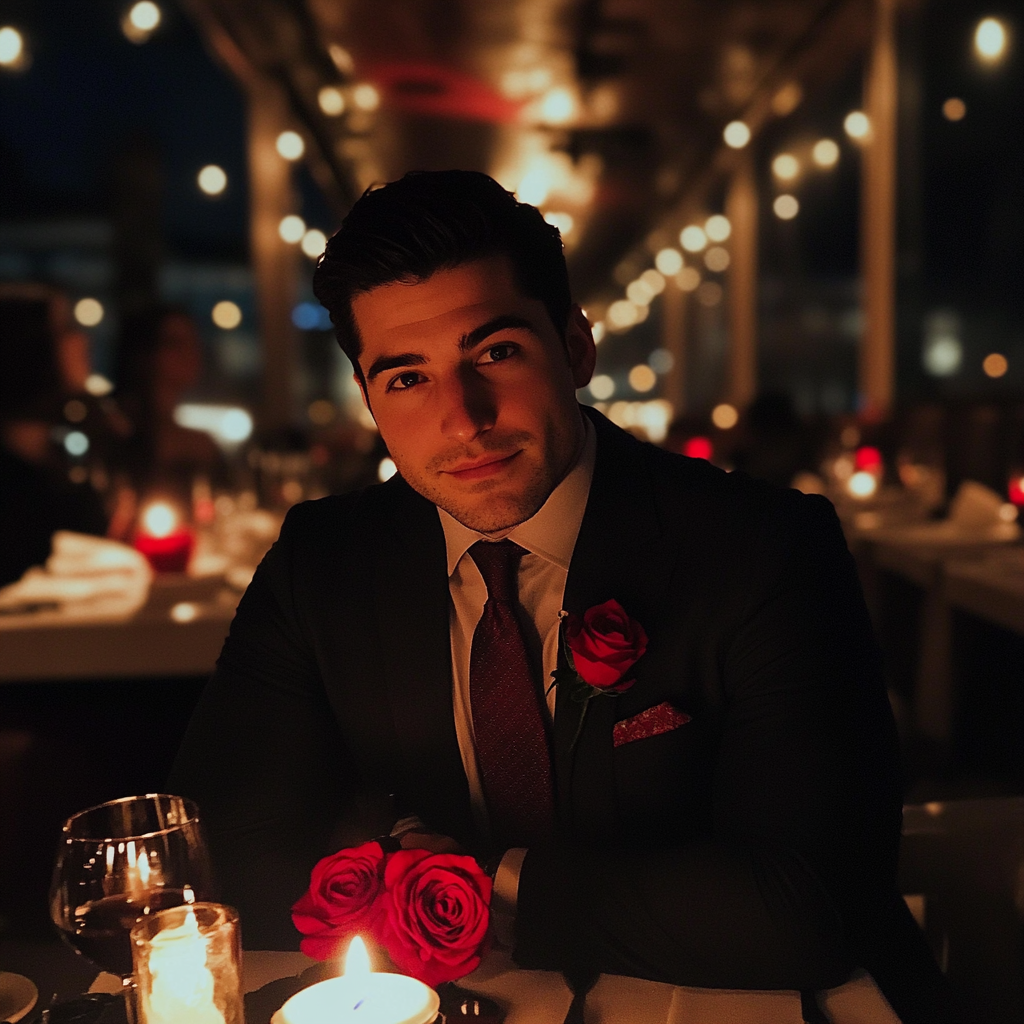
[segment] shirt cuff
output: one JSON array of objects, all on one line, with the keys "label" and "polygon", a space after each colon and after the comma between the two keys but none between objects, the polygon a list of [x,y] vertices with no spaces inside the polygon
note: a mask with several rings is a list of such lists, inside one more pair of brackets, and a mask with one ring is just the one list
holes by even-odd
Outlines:
[{"label": "shirt cuff", "polygon": [[523,863],[528,852],[526,848],[511,848],[504,853],[494,877],[490,908],[492,929],[496,939],[501,945],[511,948],[514,944],[514,930],[519,880]]}]

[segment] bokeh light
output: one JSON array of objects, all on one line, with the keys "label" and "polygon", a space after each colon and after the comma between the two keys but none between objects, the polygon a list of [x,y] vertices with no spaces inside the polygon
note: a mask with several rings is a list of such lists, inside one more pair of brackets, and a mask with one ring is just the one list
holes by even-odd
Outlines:
[{"label": "bokeh light", "polygon": [[292,214],[284,217],[279,224],[279,236],[286,242],[290,244],[295,244],[300,242],[306,233],[306,225],[303,219],[299,215]]},{"label": "bokeh light", "polygon": [[628,381],[631,388],[640,393],[645,393],[653,389],[657,383],[657,376],[654,370],[648,364],[637,364],[630,369],[628,376]]},{"label": "bokeh light", "polygon": [[963,119],[966,115],[967,110],[965,102],[961,99],[957,97],[950,97],[943,103],[942,110],[943,115],[948,121],[957,122]]},{"label": "bokeh light", "polygon": [[789,153],[782,153],[775,157],[772,163],[772,170],[775,176],[784,181],[790,181],[796,178],[799,173],[800,167],[799,162],[795,156]]},{"label": "bokeh light", "polygon": [[707,244],[707,236],[702,228],[696,225],[689,225],[682,230],[680,234],[680,242],[683,248],[688,252],[695,253],[702,251]]},{"label": "bokeh light", "polygon": [[704,262],[706,267],[713,272],[724,272],[729,266],[731,262],[729,252],[724,248],[720,246],[713,246],[707,250],[704,256]]},{"label": "bokeh light", "polygon": [[736,426],[739,419],[739,415],[737,409],[732,405],[728,403],[722,403],[715,406],[711,414],[711,418],[715,427],[722,430],[729,430]]},{"label": "bokeh light", "polygon": [[869,137],[871,129],[870,120],[863,111],[856,110],[849,113],[844,120],[844,129],[848,136],[856,141],[864,141]]},{"label": "bokeh light", "polygon": [[341,90],[333,86],[324,86],[318,92],[318,103],[321,110],[326,116],[339,116],[344,112],[346,104],[344,95]]},{"label": "bokeh light", "polygon": [[572,215],[566,212],[556,211],[550,211],[544,214],[544,220],[549,224],[557,228],[561,236],[566,236],[571,233],[575,224],[575,221]]},{"label": "bokeh light", "polygon": [[729,147],[736,149],[742,149],[750,142],[751,134],[749,127],[743,121],[734,121],[725,126],[723,133],[724,140]]},{"label": "bokeh light", "polygon": [[132,42],[138,44],[145,43],[159,26],[162,19],[162,13],[159,7],[151,0],[140,0],[128,10],[121,23],[123,34]]},{"label": "bokeh light", "polygon": [[563,87],[557,87],[548,91],[542,98],[539,105],[539,111],[541,119],[548,124],[557,125],[565,124],[572,120],[576,112],[576,101],[571,91]]},{"label": "bokeh light", "polygon": [[691,292],[697,289],[702,280],[700,272],[696,268],[687,266],[682,268],[675,276],[674,280],[679,288],[685,292]]},{"label": "bokeh light", "polygon": [[357,109],[367,112],[375,111],[380,106],[380,95],[377,89],[372,84],[366,83],[361,83],[355,87],[352,93],[352,100]]},{"label": "bokeh light", "polygon": [[0,66],[13,69],[18,67],[24,62],[24,40],[22,34],[12,26],[2,26],[0,30]]},{"label": "bokeh light", "polygon": [[225,191],[227,184],[227,176],[225,172],[220,166],[211,164],[203,167],[197,175],[197,183],[202,192],[210,196],[218,196]]},{"label": "bokeh light", "polygon": [[318,259],[323,253],[327,243],[327,239],[325,233],[318,229],[311,229],[305,232],[301,240],[301,249],[306,256],[312,259]]},{"label": "bokeh light", "polygon": [[1008,360],[1002,353],[991,353],[984,358],[982,365],[983,371],[989,378],[997,379],[1004,376],[1008,370]]},{"label": "bokeh light", "polygon": [[1006,51],[1007,37],[1005,28],[1001,21],[990,17],[982,20],[977,26],[974,37],[975,51],[982,60],[987,63],[995,63],[1001,60]]},{"label": "bokeh light", "polygon": [[635,303],[627,299],[614,301],[608,308],[607,319],[612,328],[625,329],[638,323],[640,319],[638,307]]},{"label": "bokeh light", "polygon": [[228,300],[223,300],[216,303],[211,312],[211,319],[216,326],[223,330],[231,330],[238,327],[242,320],[242,312],[240,308],[235,302]]},{"label": "bokeh light", "polygon": [[671,352],[663,348],[656,348],[651,353],[647,361],[649,366],[658,374],[667,374],[672,370],[675,364],[675,358]]},{"label": "bokeh light", "polygon": [[285,159],[291,161],[299,160],[305,152],[305,142],[297,132],[290,130],[286,130],[278,135],[276,142],[276,148],[279,154]]},{"label": "bokeh light", "polygon": [[731,236],[731,224],[727,217],[721,214],[715,214],[708,218],[704,226],[704,230],[707,236],[711,241],[720,243],[725,241]]},{"label": "bokeh light", "polygon": [[97,326],[103,320],[105,313],[104,307],[97,299],[90,297],[85,297],[76,302],[73,311],[74,318],[81,325],[87,327]]},{"label": "bokeh light", "polygon": [[661,249],[656,255],[655,260],[655,265],[658,271],[667,276],[671,276],[677,274],[683,267],[683,258],[680,252],[672,247]]},{"label": "bokeh light", "polygon": [[784,220],[790,220],[796,217],[799,211],[799,202],[795,197],[789,194],[782,194],[776,198],[773,204],[773,211],[778,218]]},{"label": "bokeh light", "polygon": [[812,151],[812,157],[816,165],[822,168],[832,168],[838,161],[840,153],[837,143],[833,140],[829,138],[823,138],[816,143]]},{"label": "bokeh light", "polygon": [[596,400],[603,401],[612,397],[615,392],[615,384],[613,378],[607,375],[596,375],[591,381],[589,386],[591,393]]}]

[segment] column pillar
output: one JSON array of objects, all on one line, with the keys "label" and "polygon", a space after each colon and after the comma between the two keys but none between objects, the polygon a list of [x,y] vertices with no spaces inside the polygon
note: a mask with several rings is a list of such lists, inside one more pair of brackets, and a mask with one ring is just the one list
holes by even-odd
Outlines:
[{"label": "column pillar", "polygon": [[732,176],[726,199],[726,213],[731,225],[731,254],[728,295],[729,341],[726,374],[726,399],[740,410],[748,405],[757,393],[757,320],[758,232],[758,196],[752,154],[745,150]]},{"label": "column pillar", "polygon": [[685,327],[686,295],[671,278],[666,281],[666,286],[661,298],[662,305],[661,346],[671,354],[673,362],[671,370],[666,376],[663,394],[673,407],[673,416],[677,417],[685,413],[687,404],[686,393],[687,374],[686,357],[686,331]]},{"label": "column pillar", "polygon": [[279,225],[283,217],[297,211],[292,184],[290,164],[276,151],[276,138],[289,124],[288,108],[277,84],[252,77],[246,84],[248,101],[248,161],[250,196],[250,244],[256,296],[259,335],[262,349],[262,405],[259,420],[261,428],[271,430],[292,425],[298,339],[291,317],[296,299],[300,253],[297,246],[284,242],[279,235]]},{"label": "column pillar", "polygon": [[870,417],[882,417],[888,413],[894,397],[895,337],[895,304],[897,88],[897,71],[895,37],[895,0],[875,0],[875,20],[871,50],[865,79],[864,104],[870,123],[870,133],[863,148],[861,247],[864,328],[859,361],[859,394],[862,411]]}]

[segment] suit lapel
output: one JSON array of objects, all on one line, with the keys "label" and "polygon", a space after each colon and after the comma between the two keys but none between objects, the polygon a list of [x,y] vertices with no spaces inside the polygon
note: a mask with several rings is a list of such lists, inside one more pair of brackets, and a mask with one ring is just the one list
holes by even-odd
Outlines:
[{"label": "suit lapel", "polygon": [[454,723],[449,626],[449,595],[444,538],[435,507],[398,478],[393,482],[389,515],[382,524],[383,536],[380,544],[374,583],[376,613],[381,636],[384,683],[401,751],[400,775],[409,805],[400,811],[419,814],[430,826],[465,842],[471,841],[472,829],[468,787],[462,765]]},{"label": "suit lapel", "polygon": [[[588,609],[614,597],[634,619],[646,626],[653,622],[673,564],[673,548],[660,520],[649,449],[588,408],[597,433],[597,455],[589,497],[568,574],[562,607],[580,617]],[[554,734],[554,756],[560,820],[570,836],[578,841],[597,840],[612,833],[615,817],[615,785],[612,732],[621,697],[598,697],[589,702],[579,737],[573,747],[582,709],[564,686],[557,694]],[[644,659],[635,667],[635,691],[643,689]]]}]

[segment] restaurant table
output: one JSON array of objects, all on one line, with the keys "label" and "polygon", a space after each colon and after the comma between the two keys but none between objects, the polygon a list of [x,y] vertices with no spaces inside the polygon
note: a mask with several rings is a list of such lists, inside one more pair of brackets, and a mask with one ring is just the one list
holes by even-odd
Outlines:
[{"label": "restaurant table", "polygon": [[51,610],[42,610],[20,615],[0,615],[0,683],[208,675],[212,671],[233,617],[239,594],[218,577],[198,578],[168,576],[155,578],[146,604],[128,619],[115,619]]},{"label": "restaurant table", "polygon": [[[585,1000],[587,1024],[794,1024],[804,1021],[799,994],[793,991],[738,991],[676,987],[620,976],[602,975]],[[492,950],[477,971],[458,982],[460,989],[495,1001],[505,1011],[504,1024],[562,1024],[573,998],[562,976],[554,972],[519,970],[504,950]],[[862,972],[841,987],[818,994],[818,1004],[832,1024],[900,1024],[897,1018],[870,978]],[[280,979],[297,975],[315,962],[298,953],[249,950],[243,954],[243,989],[250,994]],[[247,1024],[268,1024],[275,1000],[253,1013],[257,1000],[247,1000]],[[100,975],[90,991],[117,991],[121,982],[112,976]]]},{"label": "restaurant table", "polygon": [[869,606],[878,614],[881,573],[891,573],[921,589],[922,601],[917,627],[916,664],[913,668],[912,703],[916,732],[944,748],[951,742],[957,696],[952,657],[952,607],[960,607],[1000,626],[1024,631],[1024,569],[1017,571],[1006,568],[1018,564],[1023,550],[1015,546],[1021,534],[1016,524],[1000,524],[988,530],[957,530],[945,522],[863,528],[847,525],[847,538],[858,565]]}]

